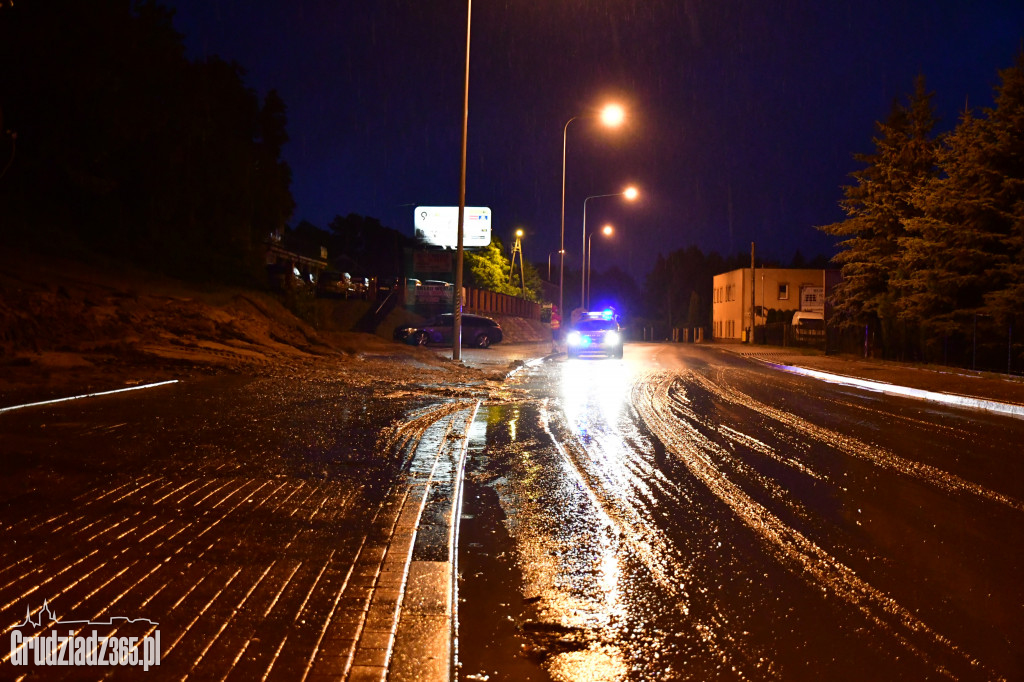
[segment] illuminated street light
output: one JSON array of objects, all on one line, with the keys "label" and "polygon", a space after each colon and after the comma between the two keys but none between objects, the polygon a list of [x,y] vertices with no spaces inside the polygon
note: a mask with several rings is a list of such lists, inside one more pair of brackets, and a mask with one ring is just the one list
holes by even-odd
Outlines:
[{"label": "illuminated street light", "polygon": [[[575,116],[567,121],[563,129],[562,193],[560,243],[559,315],[564,313],[564,268],[565,246],[565,206],[566,184],[566,166],[567,132],[570,123],[581,117]],[[617,127],[622,124],[625,118],[625,109],[619,104],[608,104],[602,110],[599,115],[603,124],[609,127]]]},{"label": "illuminated street light", "polygon": [[[593,231],[587,236],[587,256],[586,293],[587,299],[585,307],[589,310],[590,296],[590,291],[592,280],[592,274],[591,270],[592,260],[592,241]],[[614,230],[612,225],[606,223],[600,231],[606,236],[611,236]]]},{"label": "illuminated street light", "polygon": [[605,106],[602,110],[600,115],[602,123],[610,127],[617,127],[623,123],[625,116],[625,111],[620,105],[612,103]]},{"label": "illuminated street light", "polygon": [[521,288],[523,298],[526,298],[525,289],[525,261],[523,257],[521,241],[524,234],[524,230],[520,228],[515,231],[515,240],[512,252],[511,265],[510,269],[509,284],[511,285],[514,275],[514,270],[517,253],[519,257],[521,274]]},{"label": "illuminated street light", "polygon": [[551,282],[551,256],[556,253],[564,255],[564,250],[561,250],[553,252],[549,252],[547,259],[548,261],[548,282]]},{"label": "illuminated street light", "polygon": [[[582,256],[583,264],[586,265],[587,261],[587,241],[586,218],[586,205],[589,200],[595,198],[622,196],[631,201],[635,200],[639,195],[638,190],[633,186],[629,186],[622,192],[590,196],[585,199],[583,209]],[[582,267],[583,272],[581,278],[581,306],[586,309],[587,274],[586,267]]]}]

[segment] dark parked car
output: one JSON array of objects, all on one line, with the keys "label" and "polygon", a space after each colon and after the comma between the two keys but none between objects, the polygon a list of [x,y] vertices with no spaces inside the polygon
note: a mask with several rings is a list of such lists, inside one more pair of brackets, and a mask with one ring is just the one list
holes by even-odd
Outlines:
[{"label": "dark parked car", "polygon": [[329,271],[321,272],[318,282],[317,283],[316,296],[326,298],[347,298],[354,293],[354,288],[353,281],[349,273]]},{"label": "dark parked car", "polygon": [[[434,317],[421,326],[404,326],[396,328],[394,332],[394,339],[413,345],[420,345],[452,343],[454,318],[451,312]],[[499,324],[493,319],[476,315],[462,314],[462,344],[483,348],[502,341],[503,333]]]},{"label": "dark parked car", "polygon": [[616,358],[623,358],[623,333],[613,314],[609,313],[588,313],[577,322],[567,335],[567,353],[569,358],[575,358],[584,355],[598,354]]},{"label": "dark parked car", "polygon": [[290,264],[282,263],[277,263],[266,266],[268,281],[272,289],[276,291],[290,291],[302,289],[310,286],[310,282],[305,279],[297,268]]}]

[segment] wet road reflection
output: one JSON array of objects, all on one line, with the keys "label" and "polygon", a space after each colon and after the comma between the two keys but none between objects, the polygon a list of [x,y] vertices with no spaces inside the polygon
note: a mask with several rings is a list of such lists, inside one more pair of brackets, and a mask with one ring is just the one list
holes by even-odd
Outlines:
[{"label": "wet road reflection", "polygon": [[[552,362],[519,378],[535,399],[492,409],[489,449],[530,603],[535,603],[536,622],[526,623],[555,680],[679,679],[1010,679],[1024,675],[1019,649],[1024,640],[1024,589],[1019,585],[1024,489],[1014,451],[1024,435],[1024,423],[1004,418],[922,409],[919,404],[831,388],[696,350],[653,346],[630,348],[626,360]],[[963,442],[971,443],[971,459],[1003,473],[981,475],[962,458]]]}]

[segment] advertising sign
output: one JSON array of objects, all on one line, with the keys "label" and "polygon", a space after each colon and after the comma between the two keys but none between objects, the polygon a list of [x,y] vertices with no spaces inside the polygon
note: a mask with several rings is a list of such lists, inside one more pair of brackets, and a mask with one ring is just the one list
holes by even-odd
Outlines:
[{"label": "advertising sign", "polygon": [[824,286],[803,286],[800,290],[800,311],[823,313],[825,304]]},{"label": "advertising sign", "polygon": [[[415,240],[422,246],[432,246],[450,249],[457,249],[458,207],[419,206],[414,209]],[[488,246],[491,240],[491,210],[486,207],[472,207],[466,206],[464,216],[464,226],[463,242],[464,248],[476,248]]]},{"label": "advertising sign", "polygon": [[448,252],[430,251],[418,251],[413,254],[413,269],[417,276],[425,274],[434,274],[438,273],[447,274],[454,272],[454,255]]}]

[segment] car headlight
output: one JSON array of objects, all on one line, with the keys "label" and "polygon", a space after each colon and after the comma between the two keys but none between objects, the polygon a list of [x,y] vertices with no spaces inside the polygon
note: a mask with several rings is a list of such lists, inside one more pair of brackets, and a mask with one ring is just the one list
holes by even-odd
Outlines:
[{"label": "car headlight", "polygon": [[575,346],[581,344],[581,335],[577,332],[573,331],[568,334],[567,339],[568,344]]},{"label": "car headlight", "polygon": [[618,345],[620,341],[620,336],[617,332],[611,331],[605,335],[604,340],[604,345]]}]

